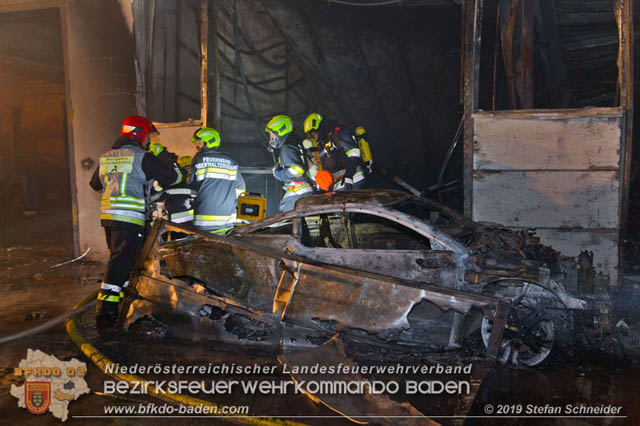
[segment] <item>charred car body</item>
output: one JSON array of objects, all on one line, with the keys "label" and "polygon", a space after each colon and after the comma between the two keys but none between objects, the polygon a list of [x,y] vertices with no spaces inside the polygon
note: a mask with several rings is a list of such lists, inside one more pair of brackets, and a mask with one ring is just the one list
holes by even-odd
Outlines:
[{"label": "charred car body", "polygon": [[298,201],[296,209],[233,230],[226,236],[216,236],[166,222],[156,223],[141,252],[124,313],[127,326],[146,316],[172,325],[171,331],[184,337],[279,347],[307,347],[319,345],[338,332],[342,339],[393,347],[426,348],[444,344],[456,345],[467,331],[480,327],[488,355],[527,365],[536,365],[547,357],[556,338],[557,318],[573,310],[587,309],[587,301],[569,295],[563,283],[570,275],[571,262],[564,262],[557,252],[540,244],[536,236],[526,232],[515,232],[492,225],[476,223],[430,200],[391,190],[364,190],[306,197]]}]

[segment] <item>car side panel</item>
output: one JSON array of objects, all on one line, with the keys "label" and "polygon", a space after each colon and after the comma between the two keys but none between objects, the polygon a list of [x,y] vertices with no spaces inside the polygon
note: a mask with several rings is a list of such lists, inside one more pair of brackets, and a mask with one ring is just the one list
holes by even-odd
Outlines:
[{"label": "car side panel", "polygon": [[425,290],[409,287],[329,269],[306,264],[301,264],[299,279],[287,308],[285,318],[293,320],[317,320],[333,322],[337,330],[342,325],[356,329],[364,330],[386,339],[391,334],[409,326],[407,317],[413,306],[424,298]]},{"label": "car side panel", "polygon": [[456,262],[455,253],[448,251],[424,250],[384,250],[362,249],[312,248],[303,245],[297,241],[292,241],[288,245],[295,254],[314,260],[339,266],[343,266],[355,269],[382,274],[396,278],[439,285],[450,288],[456,288]]},{"label": "car side panel", "polygon": [[[200,240],[183,246],[177,245],[167,245],[159,249],[158,253],[160,269],[160,273],[170,278],[177,277],[190,277],[202,283],[210,291],[220,296],[230,298],[240,304],[249,307],[253,310],[271,312],[273,299],[280,276],[279,260],[262,254],[256,251],[226,244]],[[280,243],[284,244],[284,238]]]}]

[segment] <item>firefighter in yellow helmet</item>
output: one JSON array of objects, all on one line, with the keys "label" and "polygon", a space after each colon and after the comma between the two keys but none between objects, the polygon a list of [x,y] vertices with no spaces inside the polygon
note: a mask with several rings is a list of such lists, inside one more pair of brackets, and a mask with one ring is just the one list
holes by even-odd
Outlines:
[{"label": "firefighter in yellow helmet", "polygon": [[335,183],[333,187],[333,191],[360,189],[364,187],[365,179],[361,154],[356,136],[352,130],[334,120],[323,118],[319,113],[313,112],[305,119],[303,128],[306,134],[315,139],[323,149],[324,158],[323,162],[324,168],[332,173]]},{"label": "firefighter in yellow helmet", "polygon": [[295,202],[301,197],[313,194],[313,188],[307,180],[307,167],[305,159],[305,154],[301,144],[301,139],[293,130],[293,126],[291,118],[285,115],[276,115],[267,123],[265,131],[269,133],[269,150],[273,151],[275,164],[273,170],[274,177],[278,180],[284,182],[283,188],[285,192],[279,206],[281,212],[292,210],[295,206]]}]

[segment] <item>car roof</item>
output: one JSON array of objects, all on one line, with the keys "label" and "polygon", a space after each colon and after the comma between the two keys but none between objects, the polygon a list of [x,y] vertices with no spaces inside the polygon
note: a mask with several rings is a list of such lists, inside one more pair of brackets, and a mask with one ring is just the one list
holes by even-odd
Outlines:
[{"label": "car roof", "polygon": [[300,199],[296,202],[296,208],[307,208],[315,206],[342,205],[348,203],[363,203],[386,207],[390,206],[411,198],[410,194],[395,190],[387,189],[365,189],[357,191],[333,192],[323,194],[307,196]]}]

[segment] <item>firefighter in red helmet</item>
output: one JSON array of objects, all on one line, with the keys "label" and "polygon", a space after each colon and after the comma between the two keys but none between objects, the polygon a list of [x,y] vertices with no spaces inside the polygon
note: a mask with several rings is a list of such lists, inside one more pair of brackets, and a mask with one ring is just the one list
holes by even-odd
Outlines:
[{"label": "firefighter in red helmet", "polygon": [[182,181],[182,173],[176,164],[167,164],[146,150],[150,133],[159,132],[147,118],[134,114],[123,121],[119,138],[114,143],[111,150],[100,156],[99,163],[90,181],[90,186],[96,191],[102,192],[100,220],[105,232],[107,244],[110,254],[103,282],[98,296],[97,313],[97,323],[99,327],[114,325],[117,319],[122,289],[128,285],[129,274],[142,242],[149,205],[146,197],[147,189],[154,179],[164,188]]}]

